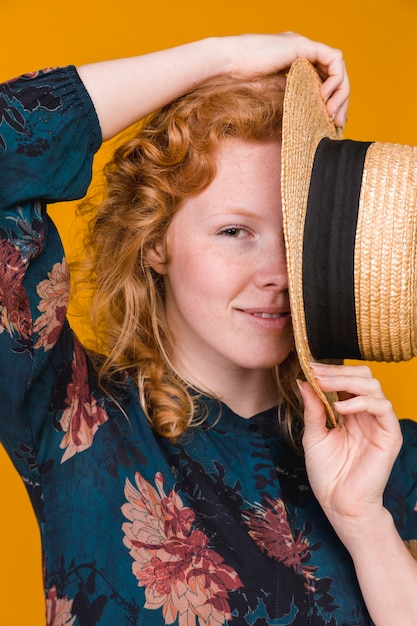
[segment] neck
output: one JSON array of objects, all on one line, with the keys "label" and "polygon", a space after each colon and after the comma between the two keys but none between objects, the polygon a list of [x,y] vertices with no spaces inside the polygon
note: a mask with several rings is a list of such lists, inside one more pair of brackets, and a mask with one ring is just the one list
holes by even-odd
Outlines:
[{"label": "neck", "polygon": [[230,388],[222,394],[221,400],[235,412],[243,418],[249,418],[278,404],[278,392],[271,372],[268,372],[268,380],[248,381],[247,385],[240,383],[236,389]]},{"label": "neck", "polygon": [[187,382],[206,393],[217,397],[223,402],[234,412],[244,418],[248,418],[254,415],[277,405],[279,400],[277,388],[272,369],[248,370],[236,367],[226,371],[215,369],[211,372],[206,366],[203,374],[200,378],[195,375],[196,368],[187,367],[182,363],[175,361],[174,365],[176,370]]}]

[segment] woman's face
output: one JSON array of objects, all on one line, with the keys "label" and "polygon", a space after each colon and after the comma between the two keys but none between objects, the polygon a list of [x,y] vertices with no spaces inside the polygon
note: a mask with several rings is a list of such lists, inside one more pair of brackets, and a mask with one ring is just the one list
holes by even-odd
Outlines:
[{"label": "woman's face", "polygon": [[186,199],[173,218],[167,234],[168,264],[161,271],[165,273],[167,319],[175,344],[172,359],[179,372],[192,382],[205,384],[213,379],[213,374],[227,377],[230,372],[248,371],[267,372],[287,357],[293,346],[282,222],[280,176],[280,142],[276,140],[262,143],[252,143],[237,139],[226,139],[218,153],[216,178],[204,191]]}]

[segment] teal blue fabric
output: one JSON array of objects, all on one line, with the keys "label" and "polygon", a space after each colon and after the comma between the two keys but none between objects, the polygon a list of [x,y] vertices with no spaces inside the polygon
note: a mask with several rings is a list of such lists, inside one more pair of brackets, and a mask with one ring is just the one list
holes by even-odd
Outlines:
[{"label": "teal blue fabric", "polygon": [[[142,412],[134,385],[128,378],[115,403],[99,389],[93,365],[67,323],[68,277],[59,236],[45,209],[49,202],[82,197],[90,182],[93,156],[100,144],[101,133],[93,105],[73,66],[24,76],[0,86],[0,424],[1,440],[28,489],[41,531],[48,626],[145,626],[172,624],[182,626],[230,624],[234,626],[368,626],[372,624],[361,596],[350,557],[327,521],[309,487],[303,460],[281,435],[276,408],[244,420],[220,402],[204,397],[200,400],[209,413],[203,425],[189,430],[174,446],[153,432]],[[404,445],[386,491],[386,506],[392,511],[399,532],[413,549],[417,540],[417,423],[403,421]]]}]

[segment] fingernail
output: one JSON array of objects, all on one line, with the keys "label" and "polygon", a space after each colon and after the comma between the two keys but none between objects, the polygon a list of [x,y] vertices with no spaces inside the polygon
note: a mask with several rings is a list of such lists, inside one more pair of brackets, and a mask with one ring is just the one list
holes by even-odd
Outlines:
[{"label": "fingernail", "polygon": [[303,389],[302,382],[301,380],[297,378],[296,381],[298,387],[302,396],[303,397],[304,397],[304,393]]},{"label": "fingernail", "polygon": [[340,401],[338,400],[333,402],[334,407],[338,410],[340,410],[343,406],[345,409],[350,407],[352,403],[352,398],[347,398],[349,399],[341,400]]},{"label": "fingernail", "polygon": [[320,369],[324,370],[327,368],[327,364],[322,363],[318,362],[309,362],[309,364],[312,369],[316,369],[320,370]]}]

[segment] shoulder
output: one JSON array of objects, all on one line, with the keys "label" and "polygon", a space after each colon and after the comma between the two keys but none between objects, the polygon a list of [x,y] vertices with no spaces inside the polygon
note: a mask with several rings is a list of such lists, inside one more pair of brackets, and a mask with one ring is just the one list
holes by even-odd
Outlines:
[{"label": "shoulder", "polygon": [[398,529],[403,532],[411,526],[413,530],[412,536],[415,537],[415,530],[417,522],[417,421],[408,420],[400,420],[400,424],[403,436],[403,444],[392,470],[386,489],[384,496],[384,500],[387,507],[393,515]]},{"label": "shoulder", "polygon": [[417,422],[409,419],[400,420],[400,424],[403,437],[403,444],[399,456],[399,460],[404,459],[408,459],[410,456],[414,461],[414,467],[417,472]]},{"label": "shoulder", "polygon": [[407,419],[400,420],[400,425],[403,437],[403,441],[402,446],[393,467],[387,488],[400,488],[405,492],[412,490],[417,490],[417,422]]},{"label": "shoulder", "polygon": [[47,71],[33,72],[0,85],[0,207],[14,207],[36,199],[42,199],[48,202],[77,199],[84,195],[90,182],[93,157],[101,142],[101,132],[94,106],[74,66]]},{"label": "shoulder", "polygon": [[402,419],[400,423],[403,439],[402,446],[393,468],[391,479],[397,483],[401,483],[403,484],[411,480],[417,489],[417,422],[409,419]]}]

